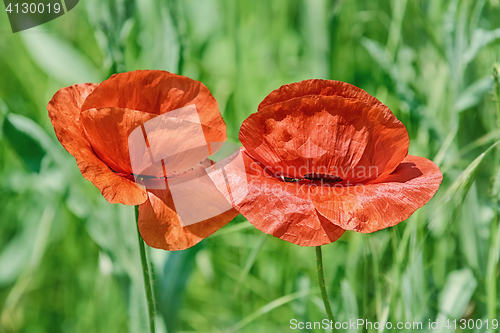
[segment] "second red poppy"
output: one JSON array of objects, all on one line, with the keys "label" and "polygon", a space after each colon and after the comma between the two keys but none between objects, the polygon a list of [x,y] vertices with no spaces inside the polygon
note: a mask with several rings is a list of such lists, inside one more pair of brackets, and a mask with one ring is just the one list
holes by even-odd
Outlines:
[{"label": "second red poppy", "polygon": [[[428,202],[438,189],[443,177],[438,167],[426,158],[408,155],[409,137],[405,127],[384,104],[361,89],[343,82],[324,80],[308,80],[283,86],[269,94],[259,106],[258,110],[243,122],[239,135],[243,148],[237,153],[207,170],[219,190],[233,206],[261,231],[290,242],[305,246],[318,246],[334,242],[347,230],[367,233],[393,226],[406,219],[416,210]],[[243,159],[244,167],[239,167],[238,159]]]}]

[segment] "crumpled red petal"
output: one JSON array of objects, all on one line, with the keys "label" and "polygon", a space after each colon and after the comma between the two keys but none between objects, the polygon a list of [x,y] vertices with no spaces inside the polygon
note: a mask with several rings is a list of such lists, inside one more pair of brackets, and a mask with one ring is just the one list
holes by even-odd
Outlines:
[{"label": "crumpled red petal", "polygon": [[[206,174],[205,169],[209,164],[198,164],[192,171],[168,180],[154,180],[145,185],[149,187],[153,184],[155,188],[165,187],[162,189],[148,189],[149,200],[139,206],[139,230],[146,243],[152,247],[172,251],[182,250],[191,247],[221,228],[238,215],[237,211],[232,207],[217,189]],[[211,216],[199,222],[190,224],[186,223],[187,220],[196,221],[207,216]],[[164,182],[162,185],[157,182]]]},{"label": "crumpled red petal", "polygon": [[352,230],[363,233],[369,233],[393,226],[406,219],[419,208],[426,204],[437,191],[442,180],[442,175],[438,167],[431,161],[426,158],[408,155],[393,173],[364,185],[352,186],[342,186],[338,185],[317,187],[316,191],[310,191],[312,201],[316,209],[325,217],[341,228],[348,230]]},{"label": "crumpled red petal", "polygon": [[156,117],[156,115],[139,111],[119,108],[115,107],[104,107],[99,109],[89,109],[81,112],[81,120],[87,139],[96,155],[107,165],[112,169],[117,172],[129,175],[133,172],[130,159],[128,139],[131,132],[138,127],[148,121]]},{"label": "crumpled red petal", "polygon": [[122,177],[113,171],[102,161],[95,155],[83,131],[80,114],[81,107],[85,99],[99,84],[79,84],[63,88],[56,93],[48,105],[49,115],[57,137],[58,139],[68,152],[75,157],[79,168],[84,177],[98,187],[104,197],[111,203],[120,203],[128,205],[137,205],[143,203],[147,198],[146,191],[130,180]]},{"label": "crumpled red petal", "polygon": [[286,183],[266,173],[263,167],[253,160],[243,148],[231,156],[207,169],[210,177],[219,190],[234,207],[248,219],[255,227],[264,232],[286,241],[303,246],[317,246],[327,244],[335,241],[343,234],[344,230],[336,226],[318,213],[307,196],[308,186],[295,183]]},{"label": "crumpled red petal", "polygon": [[240,140],[250,156],[270,168],[273,172],[293,178],[301,178],[311,173],[334,175],[352,182],[365,182],[391,173],[401,162],[407,154],[409,143],[409,138],[405,127],[390,111],[386,111],[377,105],[371,106],[359,100],[349,99],[337,96],[306,96],[272,104],[251,115],[244,121],[240,130]]},{"label": "crumpled red petal", "polygon": [[284,85],[273,91],[259,104],[258,109],[259,111],[272,104],[283,102],[292,99],[311,95],[320,96],[337,96],[352,99],[359,100],[371,106],[376,106],[380,108],[385,112],[390,112],[389,108],[382,103],[376,98],[372,96],[362,89],[360,88],[345,82],[331,80],[312,79]]},{"label": "crumpled red petal", "polygon": [[205,138],[207,142],[224,142],[226,138],[226,125],[219,111],[217,103],[207,87],[200,82],[186,77],[159,70],[139,70],[114,75],[100,84],[88,97],[82,107],[82,111],[93,108],[114,107],[141,111],[159,115],[191,105],[195,105],[198,112],[199,122],[204,125]]}]

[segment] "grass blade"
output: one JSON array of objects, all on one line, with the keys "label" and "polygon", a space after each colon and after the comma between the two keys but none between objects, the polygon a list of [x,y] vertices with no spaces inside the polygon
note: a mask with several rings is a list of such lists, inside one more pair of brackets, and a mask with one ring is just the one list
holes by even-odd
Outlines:
[{"label": "grass blade", "polygon": [[444,322],[446,318],[457,319],[462,318],[473,294],[477,286],[477,281],[470,269],[463,269],[461,270],[454,271],[449,274],[443,289],[439,296],[439,311],[440,313],[438,317],[439,322]]},{"label": "grass blade", "polygon": [[224,333],[231,333],[236,332],[261,316],[271,311],[276,308],[300,298],[306,296],[310,294],[310,290],[304,290],[284,296],[277,299],[260,308],[236,324]]},{"label": "grass blade", "polygon": [[26,48],[33,59],[38,65],[47,75],[65,85],[68,85],[85,82],[100,82],[102,78],[99,71],[89,59],[81,52],[66,41],[58,37],[57,34],[47,32],[40,28],[32,29],[28,32],[20,34]]},{"label": "grass blade", "polygon": [[453,184],[449,187],[444,196],[445,202],[449,202],[456,194],[461,193],[461,200],[463,201],[475,178],[478,167],[481,163],[486,155],[494,149],[500,142],[498,141],[492,145],[484,152],[475,159],[462,173]]},{"label": "grass blade", "polygon": [[244,268],[238,280],[231,298],[231,303],[233,302],[239,291],[242,285],[250,271],[250,270],[255,262],[256,258],[262,247],[267,237],[267,234],[263,233],[262,233],[259,238],[254,248],[250,254],[248,258]]}]

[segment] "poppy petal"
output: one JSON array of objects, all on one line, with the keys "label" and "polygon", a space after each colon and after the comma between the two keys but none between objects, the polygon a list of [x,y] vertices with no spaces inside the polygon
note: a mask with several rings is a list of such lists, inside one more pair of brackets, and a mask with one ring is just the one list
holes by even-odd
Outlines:
[{"label": "poppy petal", "polygon": [[87,139],[90,143],[96,155],[112,169],[117,172],[131,175],[133,172],[130,159],[128,140],[129,136],[132,131],[146,122],[156,117],[156,115],[144,112],[114,107],[105,107],[98,109],[91,109],[81,112],[81,120]]},{"label": "poppy petal", "polygon": [[281,239],[302,246],[317,246],[327,244],[335,241],[343,234],[344,230],[336,226],[318,213],[307,196],[307,188],[297,183],[287,183],[269,175],[263,167],[246,153],[246,149],[242,148],[234,154],[210,168],[209,175],[219,189],[240,213],[244,215],[257,229]]},{"label": "poppy petal", "polygon": [[81,113],[82,122],[87,138],[96,154],[114,171],[128,175],[135,174],[160,177],[169,176],[183,172],[203,161],[210,155],[210,147],[217,149],[220,145],[207,143],[203,134],[205,125],[178,118],[161,116],[145,112],[113,107],[104,107],[99,109],[89,109]]},{"label": "poppy petal", "polygon": [[311,79],[285,85],[273,91],[259,104],[258,109],[259,111],[272,104],[278,103],[295,98],[311,95],[322,96],[338,96],[346,98],[359,100],[371,106],[377,106],[386,112],[390,112],[388,108],[377,99],[369,94],[364,90],[348,83],[339,81],[315,79]]},{"label": "poppy petal", "polygon": [[438,189],[442,179],[442,175],[438,167],[431,161],[426,158],[408,155],[393,173],[368,184],[355,186],[321,186],[316,193],[310,191],[312,200],[319,213],[343,229],[366,233],[372,232],[393,226],[406,219],[416,210],[426,204],[433,196]]},{"label": "poppy petal", "polygon": [[80,84],[64,88],[58,91],[51,100],[48,105],[49,116],[58,139],[68,152],[75,157],[79,168],[83,176],[94,184],[101,192],[106,199],[111,203],[120,203],[128,205],[137,205],[143,203],[147,198],[145,190],[132,181],[121,176],[115,173],[102,161],[95,155],[90,145],[83,132],[80,115],[80,109],[85,99],[98,85],[96,84]]},{"label": "poppy petal", "polygon": [[409,138],[405,127],[390,111],[386,112],[377,106],[371,106],[359,100],[348,99],[337,96],[307,96],[269,105],[253,114],[243,122],[239,137],[248,154],[254,159],[267,166],[275,173],[294,178],[303,178],[307,174],[316,174],[335,175],[342,179],[357,182],[372,180],[391,173],[401,162],[408,153]]},{"label": "poppy petal", "polygon": [[83,105],[82,110],[92,109],[90,108],[115,107],[141,111],[158,115],[174,111],[189,105],[195,104],[200,123],[212,131],[205,132],[206,142],[224,142],[226,138],[226,125],[219,111],[217,103],[207,87],[200,82],[186,77],[159,70],[138,70],[136,71],[116,74],[101,83],[88,97]]},{"label": "poppy petal", "polygon": [[84,178],[92,182],[101,192],[103,196],[111,204],[119,203],[126,205],[137,205],[141,204],[147,200],[147,194],[145,189],[139,186],[132,180],[124,177],[125,176],[114,172],[93,154],[91,151],[85,151],[78,157],[75,156],[78,162],[78,166]]},{"label": "poppy petal", "polygon": [[[152,247],[171,251],[182,250],[193,246],[225,225],[239,214],[226,200],[210,180],[205,171],[206,165],[200,164],[191,171],[183,175],[166,180],[162,189],[148,189],[149,200],[139,206],[139,230],[146,243]],[[156,180],[156,182],[165,182],[165,180]],[[157,184],[155,188],[162,187]]]},{"label": "poppy petal", "polygon": [[88,145],[88,143],[82,132],[80,120],[80,109],[84,101],[87,97],[99,84],[87,83],[85,84],[79,84],[63,88],[56,93],[48,104],[47,108],[57,137],[60,142],[69,153],[73,155],[79,151],[80,147]]}]

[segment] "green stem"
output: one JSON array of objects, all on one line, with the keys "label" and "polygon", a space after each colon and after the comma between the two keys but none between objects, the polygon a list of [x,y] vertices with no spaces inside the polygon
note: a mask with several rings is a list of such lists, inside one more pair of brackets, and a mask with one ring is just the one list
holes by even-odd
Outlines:
[{"label": "green stem", "polygon": [[494,81],[495,101],[496,108],[497,114],[497,122],[498,130],[500,130],[500,64],[499,64],[494,67],[494,72],[493,70],[494,76]]},{"label": "green stem", "polygon": [[328,297],[325,284],[323,264],[321,246],[316,246],[316,258],[317,262],[318,276],[321,292],[327,315],[331,322],[332,326],[332,331],[336,333],[337,331],[335,327],[336,322],[331,307]]},{"label": "green stem", "polygon": [[[145,290],[147,302],[148,311],[149,319],[150,333],[155,333],[155,307],[152,286],[150,272],[150,268],[147,260],[145,248],[145,243],[138,229],[137,230],[138,238],[140,253],[142,268]],[[138,222],[139,212],[139,206],[135,206],[135,214],[136,222]]]},{"label": "green stem", "polygon": [[[500,212],[499,208],[500,196],[500,190],[498,182],[500,175],[500,166],[498,161],[500,160],[500,144],[497,148],[497,156],[494,169],[495,171],[493,189],[493,204],[496,217],[491,222],[490,231],[491,243],[488,261],[486,284],[486,291],[488,296],[487,303],[487,310],[488,318],[496,318],[497,314],[497,303],[496,299],[497,291],[497,270],[499,257],[500,243],[500,231],[499,227],[500,223]],[[500,65],[495,65],[493,70],[494,78],[494,84],[496,112],[498,130],[500,130]]]}]

